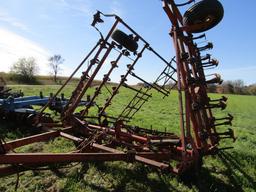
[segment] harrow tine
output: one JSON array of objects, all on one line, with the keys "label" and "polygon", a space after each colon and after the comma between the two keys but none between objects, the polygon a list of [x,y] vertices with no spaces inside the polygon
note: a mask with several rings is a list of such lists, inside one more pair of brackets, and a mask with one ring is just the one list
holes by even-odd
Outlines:
[{"label": "harrow tine", "polygon": [[211,49],[213,49],[213,43],[209,42],[208,44],[202,47],[199,47],[197,48],[199,52],[200,50],[200,52],[205,51]]},{"label": "harrow tine", "polygon": [[147,94],[147,93],[142,91],[142,88],[138,89],[134,88],[133,87],[128,85],[124,83],[123,85],[124,87],[134,91],[140,94],[145,95],[149,97],[152,97],[152,95]]}]

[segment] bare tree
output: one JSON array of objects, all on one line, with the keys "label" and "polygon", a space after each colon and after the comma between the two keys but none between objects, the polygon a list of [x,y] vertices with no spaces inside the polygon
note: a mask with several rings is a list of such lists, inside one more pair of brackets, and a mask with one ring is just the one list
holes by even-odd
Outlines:
[{"label": "bare tree", "polygon": [[230,81],[225,81],[222,83],[223,91],[224,93],[233,94],[234,94],[234,89],[233,82],[229,80]]},{"label": "bare tree", "polygon": [[256,84],[251,84],[253,85],[249,85],[247,89],[248,89],[248,93],[252,95],[256,95]]},{"label": "bare tree", "polygon": [[245,89],[245,85],[243,80],[239,79],[238,80],[234,80],[233,82],[234,92],[237,94],[243,94],[245,90],[243,89]]},{"label": "bare tree", "polygon": [[50,66],[52,71],[51,74],[53,75],[55,83],[56,81],[57,83],[57,76],[61,70],[61,65],[64,61],[64,60],[61,55],[55,55],[49,58],[49,66]]}]

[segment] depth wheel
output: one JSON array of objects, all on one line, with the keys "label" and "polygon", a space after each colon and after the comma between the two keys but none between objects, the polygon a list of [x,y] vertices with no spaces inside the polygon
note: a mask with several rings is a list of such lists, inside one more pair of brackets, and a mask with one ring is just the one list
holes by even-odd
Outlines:
[{"label": "depth wheel", "polygon": [[123,46],[127,49],[132,52],[135,52],[137,50],[138,46],[137,42],[130,36],[120,30],[115,30],[112,35],[113,36],[111,36],[113,40],[114,40],[118,43]]},{"label": "depth wheel", "polygon": [[217,0],[202,0],[194,5],[186,11],[183,17],[183,25],[186,27],[195,26],[188,30],[188,32],[194,33],[198,33],[206,31],[216,26],[222,19],[224,15],[224,10],[222,4]]}]

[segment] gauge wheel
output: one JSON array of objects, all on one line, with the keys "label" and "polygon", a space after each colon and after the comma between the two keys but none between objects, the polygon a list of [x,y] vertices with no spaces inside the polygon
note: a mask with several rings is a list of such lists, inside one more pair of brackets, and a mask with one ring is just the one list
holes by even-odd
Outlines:
[{"label": "gauge wheel", "polygon": [[206,31],[216,26],[222,19],[224,15],[224,10],[222,4],[217,0],[202,0],[194,5],[186,11],[183,17],[183,25],[186,27],[195,26],[190,29],[188,29],[188,32],[194,33],[198,33]]},{"label": "gauge wheel", "polygon": [[122,31],[117,29],[117,30],[114,31],[111,37],[112,37],[113,40],[127,49],[132,52],[135,52],[137,50],[138,46],[137,42],[134,40],[133,39],[133,38]]}]

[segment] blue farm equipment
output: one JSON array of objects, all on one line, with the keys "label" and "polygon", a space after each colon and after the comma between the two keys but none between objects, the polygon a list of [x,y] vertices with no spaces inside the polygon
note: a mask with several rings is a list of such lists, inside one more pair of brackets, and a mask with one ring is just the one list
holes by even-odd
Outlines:
[{"label": "blue farm equipment", "polygon": [[[33,106],[37,106],[40,107],[46,105],[52,98],[52,96],[46,97],[41,94],[40,92],[40,96],[28,96],[15,98],[11,96],[5,99],[0,99],[0,113],[2,117],[0,118],[5,119],[13,119],[25,122],[33,123],[33,117],[38,113],[36,109],[33,108]],[[53,111],[61,113],[62,109],[64,108],[68,101],[68,99],[65,99],[63,94],[61,98],[56,98],[52,100],[50,106],[49,104],[49,109]],[[87,105],[87,101],[81,101],[79,104],[80,106],[85,105]]]}]

